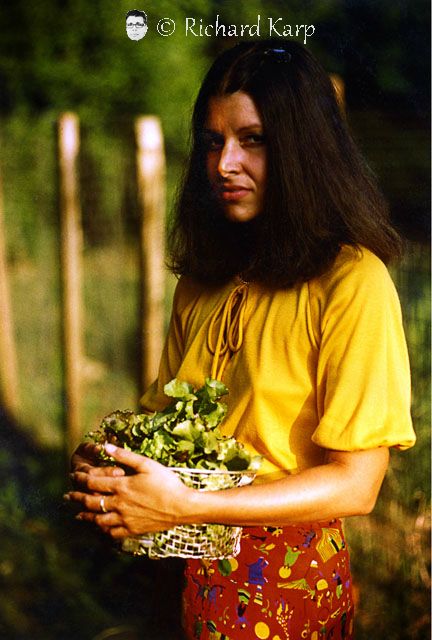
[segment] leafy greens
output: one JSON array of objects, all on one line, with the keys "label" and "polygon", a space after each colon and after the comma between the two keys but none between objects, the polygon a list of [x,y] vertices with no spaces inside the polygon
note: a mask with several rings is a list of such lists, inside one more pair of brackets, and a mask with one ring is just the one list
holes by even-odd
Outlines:
[{"label": "leafy greens", "polygon": [[109,442],[151,458],[166,466],[225,471],[234,471],[257,470],[261,460],[260,456],[251,456],[235,438],[221,435],[219,426],[226,414],[227,406],[219,400],[228,393],[228,388],[221,382],[207,377],[204,385],[196,391],[190,383],[174,379],[164,386],[164,393],[173,399],[164,410],[150,415],[118,410],[106,416],[102,421],[99,429],[87,435],[97,443]]}]

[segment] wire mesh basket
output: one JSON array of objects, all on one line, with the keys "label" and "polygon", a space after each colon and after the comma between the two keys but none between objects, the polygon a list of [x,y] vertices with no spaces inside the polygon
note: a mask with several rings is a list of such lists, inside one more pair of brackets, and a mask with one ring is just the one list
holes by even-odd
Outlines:
[{"label": "wire mesh basket", "polygon": [[[237,556],[240,550],[242,527],[218,524],[203,524],[201,525],[180,525],[168,530],[154,533],[142,534],[141,536],[125,538],[121,544],[121,551],[138,555],[146,555],[150,558],[155,559],[171,557],[217,559]],[[172,468],[186,485],[200,491],[212,491],[244,486],[251,483],[256,475],[255,471],[230,471],[208,470],[181,468]]]}]

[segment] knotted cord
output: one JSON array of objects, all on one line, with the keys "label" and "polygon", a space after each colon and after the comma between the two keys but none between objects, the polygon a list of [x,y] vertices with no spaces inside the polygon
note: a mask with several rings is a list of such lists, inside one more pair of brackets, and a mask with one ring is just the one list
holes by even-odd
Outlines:
[{"label": "knotted cord", "polygon": [[[221,380],[227,363],[232,356],[239,350],[243,342],[243,333],[244,329],[243,325],[249,286],[247,282],[241,282],[230,294],[215,310],[211,319],[207,337],[207,343],[209,350],[213,355],[211,374],[212,379]],[[217,334],[216,344],[214,342],[214,334]],[[216,328],[217,322],[220,322],[218,331]]]}]

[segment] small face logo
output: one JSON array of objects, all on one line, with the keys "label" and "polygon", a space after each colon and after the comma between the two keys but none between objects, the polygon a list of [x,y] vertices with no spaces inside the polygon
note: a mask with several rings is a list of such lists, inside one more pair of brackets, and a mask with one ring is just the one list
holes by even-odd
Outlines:
[{"label": "small face logo", "polygon": [[134,11],[127,15],[126,20],[126,31],[129,38],[136,41],[141,40],[145,35],[148,29],[147,24],[147,20],[144,12]]}]

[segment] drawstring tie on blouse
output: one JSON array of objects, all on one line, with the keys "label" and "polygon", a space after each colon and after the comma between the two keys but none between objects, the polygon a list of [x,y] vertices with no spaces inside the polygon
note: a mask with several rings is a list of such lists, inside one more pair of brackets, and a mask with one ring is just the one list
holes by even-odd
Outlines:
[{"label": "drawstring tie on blouse", "polygon": [[[211,319],[207,336],[207,343],[209,350],[213,355],[211,374],[212,379],[221,380],[224,371],[227,363],[232,356],[239,350],[243,342],[244,320],[249,285],[245,282],[241,282],[230,294],[215,310]],[[216,345],[214,342],[214,334],[217,332]],[[218,322],[220,322],[218,332],[215,328]]]}]

